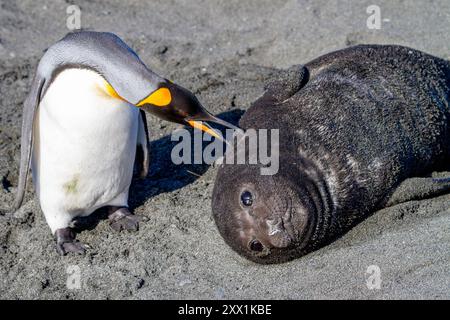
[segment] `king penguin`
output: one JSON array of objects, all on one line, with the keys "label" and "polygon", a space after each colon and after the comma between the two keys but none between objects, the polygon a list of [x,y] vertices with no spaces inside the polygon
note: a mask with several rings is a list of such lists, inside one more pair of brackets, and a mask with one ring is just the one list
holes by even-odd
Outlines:
[{"label": "king penguin", "polygon": [[228,127],[234,127],[206,111],[191,92],[152,72],[140,59],[137,54],[117,36],[111,33],[84,31],[70,33],[49,48],[39,62],[29,95],[24,103],[21,144],[21,154],[19,178],[14,210],[19,209],[23,201],[30,164],[35,190],[47,222],[55,238],[58,253],[64,255],[69,252],[84,253],[87,247],[77,240],[75,232],[70,226],[75,217],[87,216],[102,207],[107,207],[112,228],[118,230],[137,230],[139,221],[128,209],[128,198],[135,160],[140,170],[140,176],[145,177],[149,166],[149,143],[145,111],[169,121],[192,126],[217,137],[216,133],[201,121],[212,121]]}]

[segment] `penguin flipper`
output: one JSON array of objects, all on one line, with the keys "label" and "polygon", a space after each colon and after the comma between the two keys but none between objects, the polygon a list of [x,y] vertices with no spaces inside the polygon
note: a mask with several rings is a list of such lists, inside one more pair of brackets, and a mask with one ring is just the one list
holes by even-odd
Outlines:
[{"label": "penguin flipper", "polygon": [[41,94],[45,81],[43,77],[38,74],[36,74],[32,84],[31,90],[24,103],[22,119],[21,148],[19,178],[16,196],[13,206],[12,211],[18,210],[22,204],[24,198],[28,173],[31,161],[31,157],[33,144],[33,132],[35,115],[40,102]]},{"label": "penguin flipper", "polygon": [[138,174],[140,178],[144,178],[148,175],[150,159],[149,148],[150,147],[149,142],[148,127],[146,118],[144,110],[140,110],[138,138],[136,154],[135,162],[136,164]]}]

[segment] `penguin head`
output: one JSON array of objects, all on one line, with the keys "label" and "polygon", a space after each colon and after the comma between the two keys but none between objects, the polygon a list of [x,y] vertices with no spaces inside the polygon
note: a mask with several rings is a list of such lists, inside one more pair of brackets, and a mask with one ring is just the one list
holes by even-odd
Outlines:
[{"label": "penguin head", "polygon": [[201,104],[194,94],[188,90],[167,80],[158,84],[158,88],[146,97],[137,103],[136,106],[162,119],[173,122],[190,126],[203,131],[217,138],[222,138],[204,122],[211,121],[223,125],[230,128],[237,128],[232,125],[210,114]]}]

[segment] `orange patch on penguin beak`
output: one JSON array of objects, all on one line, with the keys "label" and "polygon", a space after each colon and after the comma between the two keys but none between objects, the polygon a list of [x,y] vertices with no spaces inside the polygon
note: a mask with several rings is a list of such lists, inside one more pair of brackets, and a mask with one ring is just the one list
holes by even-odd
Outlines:
[{"label": "orange patch on penguin beak", "polygon": [[188,120],[187,122],[193,127],[209,134],[210,135],[215,137],[223,141],[223,139],[216,131],[205,125],[200,121]]},{"label": "orange patch on penguin beak", "polygon": [[168,88],[163,87],[158,89],[148,96],[148,97],[136,104],[139,107],[145,104],[149,104],[161,107],[167,106],[171,101],[172,99],[170,91]]}]

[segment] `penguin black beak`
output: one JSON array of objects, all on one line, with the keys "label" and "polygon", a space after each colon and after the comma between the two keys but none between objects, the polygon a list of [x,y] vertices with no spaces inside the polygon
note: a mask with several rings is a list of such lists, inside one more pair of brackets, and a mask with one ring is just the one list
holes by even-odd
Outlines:
[{"label": "penguin black beak", "polygon": [[201,104],[192,92],[184,88],[169,81],[161,84],[159,89],[154,92],[161,92],[168,96],[166,105],[154,105],[156,104],[147,102],[152,99],[147,98],[145,103],[138,104],[139,107],[150,113],[154,114],[160,118],[173,122],[188,125],[207,133],[223,141],[222,136],[215,130],[210,127],[206,122],[211,122],[219,124],[227,128],[238,130],[241,130],[239,128],[223,120],[218,118],[207,111]]},{"label": "penguin black beak", "polygon": [[200,105],[199,108],[199,112],[195,116],[186,118],[185,121],[191,126],[197,129],[199,129],[223,141],[224,141],[221,135],[220,135],[205,122],[210,122],[218,124],[231,129],[237,130],[241,130],[241,129],[215,116],[211,114]]}]

